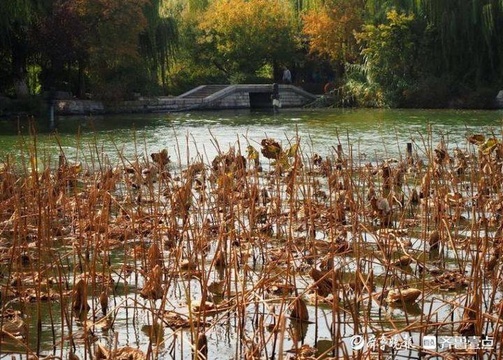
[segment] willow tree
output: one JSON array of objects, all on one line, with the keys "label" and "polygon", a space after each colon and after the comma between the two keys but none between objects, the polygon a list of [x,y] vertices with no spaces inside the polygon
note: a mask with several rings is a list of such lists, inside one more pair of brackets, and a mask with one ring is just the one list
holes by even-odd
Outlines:
[{"label": "willow tree", "polygon": [[206,10],[209,4],[210,0],[186,0],[187,9],[189,12],[196,13]]},{"label": "willow tree", "polygon": [[140,45],[141,53],[147,65],[147,69],[151,80],[154,84],[160,82],[165,90],[167,85],[167,73],[169,66],[173,60],[179,44],[179,37],[177,20],[173,16],[163,13],[163,0],[152,0],[144,7],[143,11],[147,22],[146,30],[140,34]]},{"label": "willow tree", "polygon": [[501,36],[503,29],[503,3],[498,0],[421,0],[421,7],[428,21],[438,33],[439,53],[440,61],[443,71],[451,73],[453,77],[459,78],[474,85],[494,82],[497,78],[500,82],[503,77],[503,40]]},{"label": "willow tree", "polygon": [[44,0],[10,0],[2,2],[0,14],[0,52],[4,58],[8,58],[10,63],[10,68],[4,76],[10,79],[5,82],[9,84],[13,87],[15,94],[19,97],[23,97],[29,94],[27,75],[27,62],[30,51],[28,36],[31,24],[36,14],[43,6]]},{"label": "willow tree", "polygon": [[376,104],[391,106],[401,105],[404,100],[404,94],[418,78],[417,60],[418,34],[414,30],[414,15],[405,15],[394,10],[387,13],[387,22],[377,26],[368,24],[356,35],[358,41],[362,46],[362,51],[366,80],[370,88],[375,90]]},{"label": "willow tree", "polygon": [[503,29],[503,2],[499,0],[366,0],[366,22],[376,25],[386,22],[386,14],[393,9],[406,14],[413,14],[417,20],[422,20],[429,27],[430,35],[436,37],[434,41],[430,41],[429,62],[429,68],[437,67],[438,71],[447,75],[451,78],[475,87],[480,85],[493,83],[497,79],[501,80],[503,76],[503,40],[501,36]]},{"label": "willow tree", "polygon": [[365,0],[365,22],[374,25],[378,25],[387,21],[387,17],[389,12],[394,10],[395,11],[406,14],[413,14],[417,18],[421,17],[422,9],[422,4],[421,0]]}]

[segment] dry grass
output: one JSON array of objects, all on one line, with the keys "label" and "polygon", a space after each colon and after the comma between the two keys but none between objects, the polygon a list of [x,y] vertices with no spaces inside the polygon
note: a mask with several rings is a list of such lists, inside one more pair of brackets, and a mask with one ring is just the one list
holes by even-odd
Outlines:
[{"label": "dry grass", "polygon": [[340,144],[334,152],[323,156],[306,153],[299,138],[283,144],[273,139],[263,139],[260,150],[247,143],[223,151],[207,165],[201,161],[172,163],[166,152],[138,154],[133,160],[122,157],[113,165],[96,154],[89,163],[70,163],[62,151],[57,162],[38,158],[36,136],[26,139],[24,158],[17,162],[7,159],[0,165],[1,352],[18,352],[34,358],[64,358],[135,359],[172,357],[202,359],[220,357],[241,359],[284,358],[379,358],[393,350],[387,347],[354,351],[348,347],[352,334],[399,341],[413,340],[403,351],[411,356],[435,355],[435,351],[421,348],[421,338],[427,334],[495,337],[495,346],[482,350],[467,350],[460,355],[501,358],[501,270],[503,200],[501,196],[503,149],[500,139],[471,136],[464,150],[448,151],[446,144],[415,146],[424,157],[410,152],[405,158],[378,164],[354,164],[352,153]]}]

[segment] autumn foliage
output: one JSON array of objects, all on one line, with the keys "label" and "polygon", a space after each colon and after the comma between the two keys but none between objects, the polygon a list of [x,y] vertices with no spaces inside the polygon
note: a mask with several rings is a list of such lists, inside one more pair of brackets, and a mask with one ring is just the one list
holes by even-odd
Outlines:
[{"label": "autumn foliage", "polygon": [[125,58],[136,58],[139,56],[138,51],[138,34],[145,29],[147,22],[143,14],[142,9],[149,1],[145,0],[76,0],[73,3],[74,11],[82,18],[92,31],[92,35],[89,50],[92,56],[112,62]]},{"label": "autumn foliage", "polygon": [[218,0],[211,3],[199,24],[199,28],[201,32],[198,42],[210,47],[213,51],[211,61],[221,70],[227,73],[253,73],[265,64],[274,60],[281,62],[291,59],[291,55],[295,47],[292,23],[292,12],[289,2],[281,0]]},{"label": "autumn foliage", "polygon": [[363,24],[363,12],[364,2],[360,0],[331,0],[326,2],[324,6],[318,9],[312,10],[306,13],[303,18],[304,23],[303,32],[310,38],[309,48],[312,53],[316,53],[333,61],[341,62],[354,61],[358,54],[358,50],[354,34],[360,29]]},{"label": "autumn foliage", "polygon": [[[0,96],[27,100],[29,95],[39,95],[52,89],[67,92],[74,96],[107,100],[123,100],[142,95],[179,94],[202,84],[271,82],[280,78],[282,64],[288,66],[292,72],[296,84],[308,84],[336,80],[340,97],[338,104],[366,106],[431,107],[459,106],[492,108],[503,77],[503,43],[500,35],[503,30],[503,2],[496,0],[472,1],[374,0],[34,0],[10,0],[2,2],[0,14]],[[0,114],[7,112],[0,103]]]}]

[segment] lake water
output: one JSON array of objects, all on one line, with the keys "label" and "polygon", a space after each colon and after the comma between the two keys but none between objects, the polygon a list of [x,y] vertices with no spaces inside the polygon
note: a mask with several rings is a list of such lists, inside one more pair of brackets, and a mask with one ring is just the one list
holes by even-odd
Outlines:
[{"label": "lake water", "polygon": [[[440,110],[352,109],[293,110],[285,109],[278,114],[245,110],[231,111],[128,115],[76,117],[59,117],[51,127],[46,120],[36,123],[37,143],[49,153],[59,153],[60,144],[67,157],[83,157],[91,149],[97,154],[103,153],[113,162],[117,160],[119,153],[128,156],[155,151],[166,148],[173,160],[181,159],[182,164],[195,158],[198,154],[210,160],[218,153],[218,148],[225,152],[231,146],[245,148],[248,144],[258,147],[262,138],[271,137],[285,144],[299,136],[306,153],[316,152],[323,156],[341,144],[346,154],[352,153],[355,158],[365,162],[403,155],[407,143],[411,141],[420,156],[427,142],[431,140],[433,147],[443,136],[449,147],[466,146],[465,135],[469,133],[500,134],[503,117],[503,111]],[[26,120],[16,121],[0,119],[0,154],[18,152],[20,142],[34,142],[28,136],[21,141],[17,134],[29,134],[30,125]]]},{"label": "lake water", "polygon": [[[230,147],[241,148],[243,153],[248,143],[258,149],[264,137],[274,138],[286,146],[298,136],[305,154],[317,153],[325,157],[341,144],[344,152],[361,162],[378,162],[384,159],[403,156],[407,143],[412,143],[417,156],[426,156],[425,149],[434,147],[443,138],[449,147],[467,147],[466,135],[476,133],[501,137],[503,111],[410,110],[343,109],[299,110],[284,109],[276,115],[271,112],[231,111],[109,116],[103,117],[59,117],[53,125],[43,121],[35,122],[36,138],[30,135],[31,124],[27,121],[0,120],[0,159],[8,154],[19,157],[25,145],[37,144],[37,157],[56,156],[62,150],[71,161],[79,161],[94,166],[105,160],[116,166],[125,158],[130,160],[166,148],[174,161],[182,166],[199,157],[209,163],[219,151],[226,152]],[[129,294],[132,288],[124,289],[120,286],[114,305],[121,310],[115,314],[113,328],[105,330],[97,328],[95,334],[111,348],[117,342],[122,345],[126,344],[146,350],[150,344],[152,323],[150,303]],[[236,342],[240,334],[235,317],[226,314],[220,315],[208,334],[210,358],[235,359]],[[419,318],[418,313],[438,312],[439,316],[451,316],[448,310],[439,311],[438,307],[448,308],[451,297],[438,305],[443,294],[428,295],[422,305],[424,309],[390,310],[383,316],[379,307],[373,306],[371,317],[379,322],[401,323],[410,317]],[[329,326],[335,319],[331,311],[322,307],[309,307],[310,317],[316,323],[300,329],[309,344],[316,338],[319,348],[324,341],[331,347]],[[165,331],[162,344],[157,347],[159,358],[191,358],[189,331]],[[187,285],[181,280],[176,280],[170,289],[168,309],[179,311],[182,306],[186,310],[185,297],[195,299],[200,295],[197,286]],[[44,316],[41,327],[42,337],[57,338],[60,328],[55,329],[49,324],[63,322],[58,316],[58,308],[52,312],[41,309]],[[263,302],[257,310],[248,309],[250,314],[262,311],[267,321],[272,310]],[[259,327],[250,316],[245,334],[260,333],[255,327]],[[354,330],[349,325],[344,327],[342,336],[348,341]],[[139,287],[144,286],[131,275],[127,283]],[[51,344],[49,340],[41,347],[47,354],[51,351]],[[292,346],[293,340],[286,338],[285,350]],[[78,353],[83,360],[87,355],[80,346]],[[114,280],[120,283],[123,279],[117,276]],[[93,307],[98,308],[95,298]],[[75,329],[82,328],[77,322]],[[381,271],[376,267],[376,276]],[[289,330],[293,334],[299,329]],[[402,358],[410,358],[406,353]],[[213,274],[218,281],[218,274]]]}]

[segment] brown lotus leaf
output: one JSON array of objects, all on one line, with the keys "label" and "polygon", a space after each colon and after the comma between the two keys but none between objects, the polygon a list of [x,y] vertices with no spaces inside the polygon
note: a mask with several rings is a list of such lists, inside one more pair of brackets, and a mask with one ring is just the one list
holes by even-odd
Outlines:
[{"label": "brown lotus leaf", "polygon": [[225,267],[226,265],[226,261],[225,254],[223,251],[219,250],[220,251],[217,251],[214,258],[214,262],[215,266],[220,267]]},{"label": "brown lotus leaf", "polygon": [[389,304],[411,304],[423,293],[419,290],[414,288],[408,288],[406,289],[394,289],[389,291],[387,295],[386,300]]},{"label": "brown lotus leaf", "polygon": [[74,353],[73,349],[71,350],[70,351],[68,356],[68,360],[80,360],[80,358]]},{"label": "brown lotus leaf", "polygon": [[98,342],[95,346],[95,353],[94,355],[96,360],[107,359],[109,358],[110,352],[103,344],[99,343]]},{"label": "brown lotus leaf", "polygon": [[477,318],[480,318],[479,312],[480,304],[480,298],[477,292],[474,292],[473,298],[470,304],[464,309],[463,314],[463,318],[457,330],[462,336],[474,336],[476,331],[476,324]]},{"label": "brown lotus leaf", "polygon": [[6,333],[15,337],[25,337],[28,331],[28,327],[26,323],[20,318],[16,317],[12,319],[5,319],[1,328],[2,333]]},{"label": "brown lotus leaf", "polygon": [[155,241],[150,247],[147,254],[148,266],[149,269],[151,269],[158,265],[162,267],[163,265],[162,253],[161,252],[159,246]]},{"label": "brown lotus leaf", "polygon": [[103,314],[106,314],[108,309],[108,292],[105,288],[100,294],[99,299],[100,304]]},{"label": "brown lotus leaf", "polygon": [[51,301],[55,302],[60,300],[60,296],[59,292],[48,289],[50,290],[48,292],[42,291],[37,291],[36,289],[32,288],[27,288],[21,295],[23,301],[29,302],[33,303],[38,301],[45,302],[51,302]]},{"label": "brown lotus leaf", "polygon": [[261,152],[263,156],[269,159],[279,159],[282,152],[282,150],[281,146],[278,142],[273,139],[269,138],[268,138],[261,140],[261,145],[262,147]]},{"label": "brown lotus leaf", "polygon": [[169,163],[170,161],[170,157],[169,157],[167,149],[164,149],[157,153],[152,153],[151,156],[152,160],[157,164],[162,167]]},{"label": "brown lotus leaf", "polygon": [[490,258],[485,264],[485,269],[487,272],[491,272],[494,271],[495,268],[499,261],[499,256],[497,256],[493,254]]},{"label": "brown lotus leaf", "polygon": [[151,342],[157,346],[164,340],[164,322],[154,322],[156,323],[149,324],[145,324],[141,327],[141,331],[148,337]]},{"label": "brown lotus leaf", "polygon": [[474,134],[467,136],[467,140],[472,144],[479,145],[485,142],[485,136],[481,134]]},{"label": "brown lotus leaf", "polygon": [[215,311],[216,307],[216,305],[212,302],[208,301],[202,302],[196,300],[192,302],[192,311],[196,313],[206,312],[210,312]]},{"label": "brown lotus leaf", "polygon": [[451,192],[446,194],[444,199],[447,204],[452,205],[462,205],[464,200],[463,201],[463,196],[458,192]]},{"label": "brown lotus leaf", "polygon": [[178,314],[170,312],[165,312],[163,316],[163,319],[167,326],[168,326],[174,329],[184,328],[188,328],[191,326],[191,322],[186,318]]},{"label": "brown lotus leaf", "polygon": [[79,279],[73,288],[73,309],[78,313],[87,312],[90,308],[87,302],[87,284],[84,279]]},{"label": "brown lotus leaf", "polygon": [[5,319],[12,319],[20,317],[22,314],[20,310],[15,310],[11,308],[7,308],[0,314],[0,318]]},{"label": "brown lotus leaf", "polygon": [[270,293],[271,294],[279,296],[283,296],[291,294],[295,290],[295,286],[293,284],[289,283],[274,283],[272,284],[266,288],[266,291]]},{"label": "brown lotus leaf", "polygon": [[480,144],[479,145],[479,149],[484,155],[488,155],[496,148],[499,143],[497,139],[493,138],[489,138],[491,139],[487,139],[484,143]]},{"label": "brown lotus leaf", "polygon": [[247,157],[249,160],[253,160],[255,166],[257,167],[259,164],[259,153],[253,146],[249,145],[248,144],[247,151]]},{"label": "brown lotus leaf", "polygon": [[307,344],[303,344],[302,346],[287,351],[290,353],[292,353],[296,354],[295,359],[301,360],[314,359],[318,349]]},{"label": "brown lotus leaf", "polygon": [[[323,272],[315,268],[312,268],[309,273],[315,282],[314,284],[317,294],[321,296],[325,297],[333,293],[334,289],[339,277],[338,271],[334,270],[330,270],[327,272]],[[335,283],[333,281],[335,278]]]},{"label": "brown lotus leaf", "polygon": [[500,301],[500,302],[495,305],[494,304],[494,309],[497,313],[497,314],[501,319],[503,316],[503,300]]},{"label": "brown lotus leaf", "polygon": [[445,290],[455,290],[469,285],[469,282],[465,275],[457,271],[446,271],[435,278],[433,282],[439,285],[440,289]]},{"label": "brown lotus leaf", "polygon": [[395,266],[400,267],[404,267],[409,265],[412,263],[412,259],[411,257],[407,255],[403,255],[397,260],[392,264]]},{"label": "brown lotus leaf", "polygon": [[224,173],[235,172],[238,170],[246,169],[246,158],[243,156],[235,153],[232,148],[228,153],[224,154],[217,155],[212,162],[212,169],[215,171],[221,171]]},{"label": "brown lotus leaf", "polygon": [[223,294],[225,282],[225,280],[220,280],[222,281],[215,281],[209,284],[208,287],[208,291],[212,292],[211,293],[216,295]]},{"label": "brown lotus leaf", "polygon": [[195,359],[198,360],[206,360],[208,356],[208,349],[207,338],[205,334],[201,333],[198,336],[195,346]]},{"label": "brown lotus leaf", "polygon": [[96,271],[92,275],[91,273],[79,274],[76,278],[77,281],[83,280],[86,284],[89,283],[97,284],[105,286],[109,286],[113,285],[114,281],[110,274],[105,272],[106,273]]},{"label": "brown lotus leaf", "polygon": [[203,322],[200,318],[194,317],[190,319],[177,313],[169,311],[165,311],[163,315],[163,322],[172,329],[189,328],[192,326],[196,326],[201,327],[209,325],[209,323]]},{"label": "brown lotus leaf", "polygon": [[102,343],[97,343],[95,347],[95,359],[98,360],[145,360],[146,356],[141,350],[127,346],[113,350],[107,349]]},{"label": "brown lotus leaf", "polygon": [[147,277],[144,288],[140,292],[140,296],[146,299],[156,300],[162,298],[164,292],[162,286],[162,278],[163,274],[162,269],[159,265],[156,265],[150,272]]},{"label": "brown lotus leaf", "polygon": [[185,259],[181,261],[180,266],[180,270],[184,271],[195,270],[197,269],[197,263],[188,259]]},{"label": "brown lotus leaf", "polygon": [[294,319],[306,322],[309,321],[309,314],[306,303],[302,298],[296,298],[291,306],[291,310],[290,317]]},{"label": "brown lotus leaf", "polygon": [[428,243],[429,241],[430,250],[434,250],[438,249],[440,242],[440,234],[438,230],[434,230],[430,235],[429,238]]},{"label": "brown lotus leaf", "polygon": [[110,359],[117,360],[145,360],[146,356],[141,350],[127,346],[118,349],[112,352]]}]

